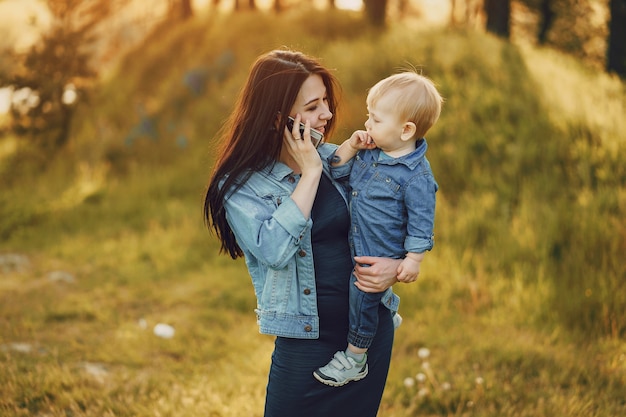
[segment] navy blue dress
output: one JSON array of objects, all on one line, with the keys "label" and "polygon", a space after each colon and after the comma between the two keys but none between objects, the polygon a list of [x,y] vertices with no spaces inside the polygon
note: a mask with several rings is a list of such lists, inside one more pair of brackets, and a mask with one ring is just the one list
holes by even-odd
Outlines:
[{"label": "navy blue dress", "polygon": [[378,308],[380,318],[375,339],[368,352],[369,373],[363,380],[349,383],[342,387],[329,387],[316,380],[311,373],[316,369],[328,363],[336,351],[347,348],[349,280],[353,266],[348,240],[349,216],[344,200],[326,176],[322,176],[311,216],[313,220],[312,240],[320,322],[320,339],[309,340],[277,337],[269,375],[264,417],[375,417],[378,411],[389,368],[394,333],[391,314],[383,305]]}]

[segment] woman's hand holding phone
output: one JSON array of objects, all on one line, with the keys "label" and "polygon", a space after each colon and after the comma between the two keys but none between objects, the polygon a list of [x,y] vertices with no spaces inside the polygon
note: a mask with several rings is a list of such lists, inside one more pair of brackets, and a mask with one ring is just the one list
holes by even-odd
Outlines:
[{"label": "woman's hand holding phone", "polygon": [[[321,159],[315,148],[311,140],[311,133],[310,122],[306,121],[303,125],[299,113],[295,118],[293,123],[291,129],[285,128],[284,141],[289,154],[300,168],[303,175],[310,170],[315,173],[320,173],[322,166]],[[305,127],[302,132],[299,128],[301,124]]]}]

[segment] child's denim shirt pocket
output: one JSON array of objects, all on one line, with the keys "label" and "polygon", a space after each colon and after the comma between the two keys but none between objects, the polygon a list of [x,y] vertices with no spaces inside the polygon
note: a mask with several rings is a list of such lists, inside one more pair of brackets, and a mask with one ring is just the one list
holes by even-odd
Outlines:
[{"label": "child's denim shirt pocket", "polygon": [[365,190],[365,194],[368,199],[376,200],[385,205],[386,210],[388,210],[392,216],[402,213],[402,205],[403,201],[402,190],[402,185],[397,182],[391,177],[386,174],[384,169],[376,169],[368,182]]},{"label": "child's denim shirt pocket", "polygon": [[[406,219],[406,213],[404,206],[405,183],[401,182],[404,177],[403,175],[391,175],[392,172],[406,171],[410,174],[410,169],[400,164],[391,166],[387,164],[377,162],[376,153],[369,152],[357,155],[350,178],[351,194],[353,199],[350,206],[353,223],[357,223],[361,229],[372,227],[379,231],[379,239],[390,242],[396,240],[394,236],[407,232],[397,228],[405,222],[398,219]],[[368,255],[397,257],[403,252],[402,247],[398,247],[386,253],[372,252]],[[368,242],[363,242],[363,248],[371,247]],[[355,246],[360,244],[356,241]]]}]

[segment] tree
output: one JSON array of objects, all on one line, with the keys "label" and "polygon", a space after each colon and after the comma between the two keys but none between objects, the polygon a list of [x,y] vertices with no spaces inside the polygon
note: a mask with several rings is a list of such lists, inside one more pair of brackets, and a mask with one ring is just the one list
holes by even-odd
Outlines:
[{"label": "tree", "polygon": [[364,7],[366,16],[368,20],[373,26],[378,27],[383,27],[385,24],[387,6],[388,0],[364,0]]},{"label": "tree", "polygon": [[277,13],[277,14],[282,12],[283,10],[283,6],[281,0],[274,0],[273,7],[274,12]]},{"label": "tree", "polygon": [[610,0],[516,0],[527,7],[528,12],[536,16],[536,24],[529,23],[535,19],[526,19],[525,29],[529,33],[535,33],[537,41],[540,45],[551,47],[575,57],[587,64],[599,69],[607,68],[608,49],[607,44],[610,36],[607,18]]},{"label": "tree", "polygon": [[510,17],[511,5],[510,0],[485,0],[484,8],[487,18],[486,27],[487,31],[507,39],[510,37]]},{"label": "tree", "polygon": [[18,68],[3,81],[26,99],[25,105],[14,105],[11,110],[12,122],[12,130],[18,135],[32,139],[40,146],[50,150],[58,149],[67,142],[75,101],[89,88],[89,81],[95,77],[96,73],[91,67],[91,52],[88,48],[94,41],[93,30],[101,18],[111,13],[111,2],[103,0],[85,2],[80,0],[48,0],[47,5],[53,17],[53,23],[50,31],[44,34],[40,42],[32,47],[26,54],[18,56],[19,63]]},{"label": "tree", "polygon": [[191,0],[170,0],[170,16],[176,20],[187,20],[193,16],[193,10]]},{"label": "tree", "polygon": [[626,0],[610,0],[610,12],[609,37],[608,48],[607,71],[613,71],[623,78],[626,78]]},{"label": "tree", "polygon": [[[235,0],[234,5],[234,11],[241,11],[246,6],[242,6],[242,1],[238,0]],[[247,2],[247,6],[248,10],[252,10],[253,11],[257,9],[255,0],[248,0]]]},{"label": "tree", "polygon": [[551,28],[555,17],[555,13],[553,7],[553,0],[541,0],[539,6],[540,18],[540,22],[537,34],[538,43],[542,45],[546,44],[547,40],[548,34]]}]

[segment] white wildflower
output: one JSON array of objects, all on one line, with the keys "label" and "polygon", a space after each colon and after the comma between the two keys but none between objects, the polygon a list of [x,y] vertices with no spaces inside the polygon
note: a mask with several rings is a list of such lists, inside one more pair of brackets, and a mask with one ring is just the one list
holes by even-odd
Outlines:
[{"label": "white wildflower", "polygon": [[175,331],[175,329],[171,326],[167,324],[162,323],[158,323],[154,328],[153,331],[156,336],[167,339],[174,337]]},{"label": "white wildflower", "polygon": [[423,347],[418,350],[418,357],[422,359],[425,359],[429,357],[430,355],[430,350],[427,348]]}]

